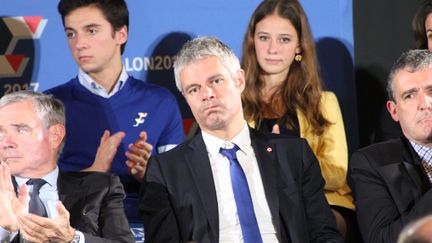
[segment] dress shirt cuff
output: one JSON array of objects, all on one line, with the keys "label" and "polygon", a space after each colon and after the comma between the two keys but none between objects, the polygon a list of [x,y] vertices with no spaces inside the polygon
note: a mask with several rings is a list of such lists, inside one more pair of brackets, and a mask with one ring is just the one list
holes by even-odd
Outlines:
[{"label": "dress shirt cuff", "polygon": [[160,146],[157,147],[158,153],[159,154],[165,152],[172,149],[173,148],[177,146],[177,144],[169,144]]},{"label": "dress shirt cuff", "polygon": [[79,243],[85,243],[85,237],[83,233],[81,231],[77,230],[75,231],[80,235],[80,239]]}]

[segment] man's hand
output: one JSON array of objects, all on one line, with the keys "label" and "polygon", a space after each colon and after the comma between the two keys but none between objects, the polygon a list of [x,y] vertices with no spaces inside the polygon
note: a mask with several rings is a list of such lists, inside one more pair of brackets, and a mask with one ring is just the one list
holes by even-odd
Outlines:
[{"label": "man's hand", "polygon": [[73,238],[75,233],[75,229],[70,226],[69,213],[62,203],[59,200],[56,205],[57,213],[58,216],[54,219],[43,217],[33,214],[21,214],[18,218],[20,228],[20,232],[23,238],[32,242],[71,242]]},{"label": "man's hand", "polygon": [[144,176],[146,169],[148,160],[150,157],[152,152],[153,146],[146,142],[147,138],[147,132],[141,132],[137,141],[133,144],[129,144],[128,148],[129,148],[125,155],[128,159],[126,163],[129,173],[137,180],[141,182]]},{"label": "man's hand", "polygon": [[125,133],[120,131],[110,136],[110,132],[107,130],[105,130],[103,135],[101,138],[99,147],[98,147],[94,162],[91,166],[82,171],[89,171],[108,172],[111,168],[112,162],[119,146],[121,142],[125,136]]},{"label": "man's hand", "polygon": [[280,134],[280,129],[278,124],[275,124],[272,128],[272,133],[275,134]]},{"label": "man's hand", "polygon": [[27,187],[24,183],[20,188],[18,197],[17,197],[13,186],[9,166],[4,162],[0,162],[0,226],[6,230],[10,232],[18,232],[18,226],[17,215],[22,214],[25,210],[27,203],[29,199],[27,193]]}]

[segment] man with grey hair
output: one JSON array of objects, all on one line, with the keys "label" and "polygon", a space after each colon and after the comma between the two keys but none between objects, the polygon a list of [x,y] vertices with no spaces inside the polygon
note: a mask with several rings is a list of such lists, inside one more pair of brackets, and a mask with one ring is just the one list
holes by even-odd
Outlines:
[{"label": "man with grey hair", "polygon": [[151,242],[247,242],[344,242],[337,231],[334,218],[326,201],[323,191],[324,184],[317,161],[306,141],[302,139],[271,134],[263,134],[248,127],[243,117],[241,98],[241,94],[245,86],[244,72],[240,67],[239,61],[230,48],[214,37],[200,37],[185,44],[178,55],[174,65],[177,86],[187,101],[201,130],[194,138],[165,153],[150,159],[142,187],[140,208],[143,216],[146,241]]},{"label": "man with grey hair", "polygon": [[21,91],[3,96],[0,100],[0,242],[134,242],[124,211],[123,200],[125,196],[123,188],[118,177],[113,175],[97,172],[68,172],[58,171],[57,160],[65,137],[65,113],[63,103],[52,96],[30,91]]},{"label": "man with grey hair", "polygon": [[402,229],[408,222],[432,213],[432,192],[431,188],[432,178],[432,53],[426,50],[411,50],[402,54],[391,69],[387,86],[389,97],[387,104],[388,110],[393,119],[400,123],[403,135],[399,138],[369,146],[354,153],[349,164],[348,182],[352,189],[356,207],[357,219],[363,239],[367,242],[396,242],[399,234]]}]

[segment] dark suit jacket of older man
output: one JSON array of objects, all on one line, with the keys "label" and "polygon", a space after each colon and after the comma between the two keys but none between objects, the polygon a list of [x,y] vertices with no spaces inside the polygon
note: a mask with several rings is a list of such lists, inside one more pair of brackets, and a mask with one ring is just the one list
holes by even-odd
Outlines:
[{"label": "dark suit jacket of older man", "polygon": [[[106,173],[94,172],[66,172],[60,171],[57,182],[59,198],[70,213],[70,223],[72,227],[84,233],[86,242],[96,243],[119,242],[134,242],[133,236],[130,229],[124,210],[123,201],[125,195],[122,184],[117,176]],[[19,237],[15,237],[12,242],[19,242]]]}]

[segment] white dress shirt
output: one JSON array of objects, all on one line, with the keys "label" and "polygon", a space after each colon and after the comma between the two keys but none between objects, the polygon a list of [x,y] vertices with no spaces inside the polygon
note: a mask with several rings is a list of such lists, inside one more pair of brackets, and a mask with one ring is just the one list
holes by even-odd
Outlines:
[{"label": "white dress shirt", "polygon": [[[57,181],[59,173],[58,166],[53,171],[41,178],[47,182],[40,188],[39,192],[39,196],[45,207],[47,212],[48,218],[56,218],[57,216],[56,202],[59,201],[58,191],[57,186]],[[10,242],[19,232],[13,232],[11,233],[0,227],[0,242]],[[29,178],[16,177],[14,177],[17,184],[19,191],[19,187],[28,182]],[[80,231],[76,231],[80,234],[80,243],[85,243],[84,235]],[[33,189],[33,185],[27,185],[29,195]]]},{"label": "white dress shirt", "polygon": [[251,144],[249,129],[245,122],[243,129],[230,141],[225,141],[202,131],[203,138],[208,154],[211,166],[217,196],[219,217],[219,242],[243,242],[242,233],[235,200],[232,188],[230,173],[230,167],[229,160],[219,152],[221,147],[226,148],[232,148],[234,143],[240,148],[236,154],[239,162],[247,178],[256,217],[263,242],[278,242],[276,231],[273,224],[272,217],[265,194],[260,172],[254,151]]}]

